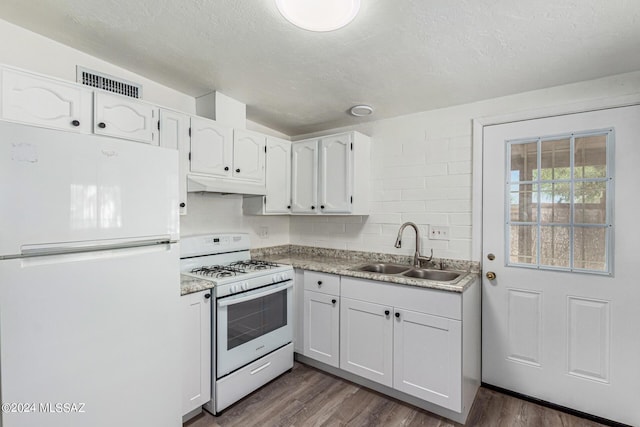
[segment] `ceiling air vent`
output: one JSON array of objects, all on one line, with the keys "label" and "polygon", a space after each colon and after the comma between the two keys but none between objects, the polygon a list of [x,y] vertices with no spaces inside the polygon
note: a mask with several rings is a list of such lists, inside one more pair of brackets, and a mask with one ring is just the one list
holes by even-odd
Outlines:
[{"label": "ceiling air vent", "polygon": [[92,70],[87,69],[83,67],[77,66],[77,82],[85,85],[134,98],[142,98],[142,85],[109,75]]}]

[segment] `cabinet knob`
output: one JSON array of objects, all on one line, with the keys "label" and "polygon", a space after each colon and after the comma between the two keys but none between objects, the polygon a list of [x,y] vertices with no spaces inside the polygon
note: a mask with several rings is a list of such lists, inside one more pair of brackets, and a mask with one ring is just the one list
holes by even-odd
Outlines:
[{"label": "cabinet knob", "polygon": [[183,202],[178,205],[182,208],[184,208],[186,205],[187,204]]},{"label": "cabinet knob", "polygon": [[400,318],[400,313],[398,312],[396,312],[395,315],[396,318]]},{"label": "cabinet knob", "polygon": [[320,208],[323,209],[326,207],[323,205],[321,205]]},{"label": "cabinet knob", "polygon": [[210,299],[211,297],[211,293],[207,293],[203,296],[207,299]]},{"label": "cabinet knob", "polygon": [[321,281],[317,281],[318,286],[321,286],[323,282]]},{"label": "cabinet knob", "polygon": [[315,210],[315,206],[311,206],[311,209],[314,210]]},{"label": "cabinet knob", "polygon": [[240,173],[240,169],[239,168],[235,170],[237,172],[235,173]]},{"label": "cabinet knob", "polygon": [[228,171],[229,169],[228,165],[227,167],[224,168],[225,171]]},{"label": "cabinet knob", "polygon": [[106,124],[104,122],[100,122],[99,124],[98,122],[98,127],[102,129],[106,128]]},{"label": "cabinet knob", "polygon": [[80,122],[78,120],[74,120],[70,123],[75,127],[76,127],[80,126]]},{"label": "cabinet knob", "polygon": [[332,304],[335,305],[337,301],[336,299],[332,299]]},{"label": "cabinet knob", "polygon": [[389,310],[385,310],[385,312],[384,312],[387,317],[390,313],[390,311]]},{"label": "cabinet knob", "polygon": [[291,209],[291,206],[289,205],[288,204],[287,209]]}]

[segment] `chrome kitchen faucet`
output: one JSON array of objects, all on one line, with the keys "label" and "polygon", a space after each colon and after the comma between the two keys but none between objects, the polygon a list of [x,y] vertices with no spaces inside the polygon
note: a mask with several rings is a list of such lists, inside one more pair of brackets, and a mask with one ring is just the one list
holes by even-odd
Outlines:
[{"label": "chrome kitchen faucet", "polygon": [[421,256],[419,252],[420,245],[419,236],[419,230],[416,224],[412,222],[406,222],[402,224],[399,230],[396,241],[394,246],[397,248],[401,248],[402,242],[402,234],[404,230],[407,226],[413,227],[416,237],[415,250],[413,264],[414,267],[419,268],[420,266],[420,261],[430,262],[433,257],[433,249],[431,249],[431,253],[429,257]]}]

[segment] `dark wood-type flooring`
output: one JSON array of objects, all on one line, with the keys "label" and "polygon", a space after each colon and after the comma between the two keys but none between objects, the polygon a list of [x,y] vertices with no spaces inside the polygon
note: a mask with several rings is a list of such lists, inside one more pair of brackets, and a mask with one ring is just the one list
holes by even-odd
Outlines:
[{"label": "dark wood-type flooring", "polygon": [[[426,426],[430,427],[461,426],[456,423],[305,365],[296,362],[291,373],[285,374],[228,408],[220,416],[215,417],[205,412],[184,424],[185,427],[310,426]],[[600,424],[481,387],[465,426],[502,426],[506,427],[529,426],[596,427]]]}]

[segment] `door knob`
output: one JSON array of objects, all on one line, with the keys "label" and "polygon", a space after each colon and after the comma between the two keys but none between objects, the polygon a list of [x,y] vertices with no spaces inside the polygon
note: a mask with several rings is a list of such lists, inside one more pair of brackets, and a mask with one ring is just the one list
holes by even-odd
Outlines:
[{"label": "door knob", "polygon": [[494,280],[496,278],[496,274],[493,272],[490,271],[486,273],[486,275],[487,279],[492,280]]}]

